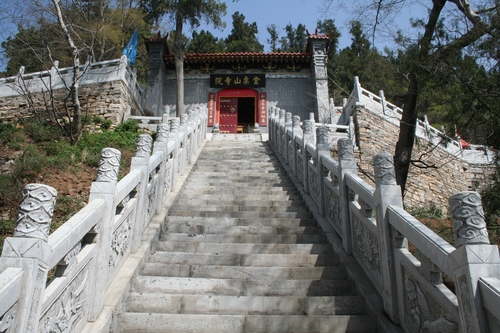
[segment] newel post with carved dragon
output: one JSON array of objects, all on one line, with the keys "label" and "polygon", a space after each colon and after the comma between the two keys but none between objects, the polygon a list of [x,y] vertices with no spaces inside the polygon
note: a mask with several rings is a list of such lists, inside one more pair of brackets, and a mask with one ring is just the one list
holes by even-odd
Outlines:
[{"label": "newel post with carved dragon", "polygon": [[456,261],[456,268],[454,274],[454,278],[459,307],[460,324],[464,332],[489,332],[488,325],[485,314],[479,284],[479,278],[500,277],[500,260],[498,247],[490,244],[480,196],[477,192],[466,191],[452,195],[449,199],[449,210],[452,222],[456,249],[451,255]]},{"label": "newel post with carved dragon", "polygon": [[135,253],[140,246],[141,236],[145,226],[147,225],[148,213],[148,208],[151,209],[148,205],[148,195],[147,191],[151,169],[149,171],[149,165],[152,148],[153,140],[151,136],[147,134],[140,134],[137,139],[135,156],[132,158],[130,171],[139,170],[141,173],[141,181],[138,186],[137,191],[137,195],[138,201],[136,209],[135,221],[132,233],[131,253]]},{"label": "newel post with carved dragon", "polygon": [[376,186],[374,194],[377,226],[379,237],[379,247],[380,258],[384,258],[381,262],[381,267],[383,282],[382,296],[385,310],[394,323],[399,323],[399,311],[396,282],[394,255],[393,247],[397,246],[396,241],[396,232],[389,223],[387,215],[387,209],[389,205],[403,207],[402,193],[399,185],[396,184],[395,171],[392,154],[386,153],[382,153],[375,156],[373,160],[373,164],[375,173],[375,182]]},{"label": "newel post with carved dragon", "polygon": [[27,184],[23,191],[23,197],[13,236],[5,239],[0,266],[0,271],[9,267],[15,267],[22,268],[24,284],[17,309],[10,315],[14,320],[9,328],[9,332],[39,332],[38,327],[43,298],[49,267],[49,257],[52,250],[51,246],[47,243],[57,194],[56,190],[49,186],[41,184]]},{"label": "newel post with carved dragon", "polygon": [[89,198],[89,202],[95,199],[103,199],[106,203],[106,209],[102,216],[102,220],[96,225],[98,236],[95,264],[95,276],[96,276],[91,303],[89,307],[89,320],[92,321],[96,319],[100,313],[104,303],[104,296],[109,278],[109,258],[111,254],[112,231],[115,213],[117,204],[115,199],[121,155],[119,150],[112,148],[104,148],[101,152],[98,170],[96,180],[92,183]]},{"label": "newel post with carved dragon", "polygon": [[339,200],[340,212],[341,216],[340,218],[342,229],[342,245],[347,254],[352,255],[352,247],[351,222],[349,204],[353,199],[351,194],[347,186],[345,177],[347,173],[357,175],[357,166],[356,161],[354,158],[354,149],[352,140],[347,138],[343,138],[338,140],[339,172],[338,176],[339,186],[339,193],[340,191]]}]

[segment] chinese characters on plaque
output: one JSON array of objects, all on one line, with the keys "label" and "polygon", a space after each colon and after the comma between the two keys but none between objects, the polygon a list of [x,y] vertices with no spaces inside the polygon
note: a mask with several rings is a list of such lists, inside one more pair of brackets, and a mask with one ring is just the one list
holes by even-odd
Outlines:
[{"label": "chinese characters on plaque", "polygon": [[213,88],[241,87],[257,88],[261,87],[265,87],[265,74],[210,74],[210,87]]},{"label": "chinese characters on plaque", "polygon": [[259,118],[259,126],[263,127],[267,126],[267,99],[266,92],[259,92],[258,108]]},{"label": "chinese characters on plaque", "polygon": [[214,126],[215,114],[216,98],[216,94],[215,92],[211,92],[209,93],[208,106],[208,126]]}]

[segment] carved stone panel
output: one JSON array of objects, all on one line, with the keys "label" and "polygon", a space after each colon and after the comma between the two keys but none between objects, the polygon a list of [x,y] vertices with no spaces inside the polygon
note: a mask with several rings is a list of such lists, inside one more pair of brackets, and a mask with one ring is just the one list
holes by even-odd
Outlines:
[{"label": "carved stone panel", "polygon": [[132,224],[131,217],[133,210],[125,219],[119,227],[113,232],[111,245],[111,249],[109,257],[110,274],[118,264],[123,257],[126,253],[130,242],[130,235]]},{"label": "carved stone panel", "polygon": [[0,316],[0,332],[3,333],[15,333],[11,330],[17,311],[18,303],[16,302],[13,306],[4,313],[3,316]]},{"label": "carved stone panel", "polygon": [[378,240],[377,236],[372,233],[362,222],[354,213],[353,215],[353,248],[359,260],[360,260],[364,263],[365,267],[370,268],[374,275],[380,278],[381,276],[381,271],[380,269],[381,263]]},{"label": "carved stone panel", "polygon": [[339,197],[335,195],[334,191],[328,186],[325,185],[325,195],[326,213],[327,217],[337,228],[338,231],[341,226],[340,211],[340,206]]},{"label": "carved stone panel", "polygon": [[[435,301],[427,302],[431,297],[420,285],[414,277],[403,267],[404,285],[404,312],[405,326],[408,331],[412,333],[429,332],[436,332],[449,333],[458,332],[458,325],[453,319],[450,314],[446,313],[443,308]],[[473,332],[467,330],[465,332]]]},{"label": "carved stone panel", "polygon": [[69,333],[75,331],[84,319],[88,305],[88,289],[89,269],[88,266],[74,278],[64,291],[47,310],[40,320],[39,328],[45,333]]}]

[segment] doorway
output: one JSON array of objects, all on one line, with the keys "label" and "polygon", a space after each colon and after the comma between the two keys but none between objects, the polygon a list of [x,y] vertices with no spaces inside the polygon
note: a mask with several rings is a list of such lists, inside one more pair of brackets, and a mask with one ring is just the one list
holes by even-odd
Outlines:
[{"label": "doorway", "polygon": [[250,133],[257,121],[257,91],[250,89],[233,89],[231,88],[220,91],[217,95],[218,107],[218,113],[220,133]]}]

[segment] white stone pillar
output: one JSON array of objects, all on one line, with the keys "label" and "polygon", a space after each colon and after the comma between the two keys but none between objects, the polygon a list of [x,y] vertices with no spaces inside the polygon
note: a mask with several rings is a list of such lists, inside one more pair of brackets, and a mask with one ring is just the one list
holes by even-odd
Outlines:
[{"label": "white stone pillar", "polygon": [[3,270],[9,267],[22,267],[24,284],[13,324],[8,332],[27,332],[31,333],[40,332],[39,323],[48,271],[52,268],[48,266],[52,248],[47,242],[56,201],[57,191],[52,187],[41,184],[29,184],[24,187],[22,203],[19,210],[19,214],[13,236],[5,239],[3,249],[0,269]]},{"label": "white stone pillar", "polygon": [[395,268],[393,246],[393,230],[388,221],[387,214],[387,206],[392,205],[403,207],[402,196],[400,186],[396,184],[395,172],[393,160],[393,156],[388,153],[382,153],[375,156],[373,160],[373,164],[375,172],[375,180],[376,186],[374,195],[377,225],[379,237],[380,252],[381,264],[381,269],[383,281],[383,292],[382,296],[384,304],[384,308],[388,315],[394,323],[399,323],[399,312],[395,273]]},{"label": "white stone pillar", "polygon": [[150,174],[149,165],[153,140],[151,136],[147,134],[141,134],[137,139],[135,156],[132,158],[130,170],[140,170],[141,174],[141,181],[138,186],[137,191],[137,199],[138,199],[132,235],[132,243],[131,252],[135,253],[138,249],[140,245],[142,233],[148,221],[148,195],[147,191],[149,179],[149,172]]},{"label": "white stone pillar", "polygon": [[337,146],[338,144],[339,166],[339,172],[338,176],[340,197],[339,196],[340,212],[340,219],[342,228],[341,233],[343,250],[348,254],[352,256],[352,242],[351,219],[349,204],[354,198],[351,195],[346,183],[345,177],[346,173],[357,175],[357,166],[354,158],[353,145],[351,140],[346,138],[338,139]]},{"label": "white stone pillar", "polygon": [[457,262],[454,279],[459,306],[460,326],[462,332],[489,332],[488,323],[486,319],[478,282],[480,277],[500,277],[500,260],[498,247],[490,244],[480,196],[477,192],[467,191],[452,195],[449,199],[449,209],[457,248],[451,255]]},{"label": "white stone pillar", "polygon": [[89,320],[92,321],[97,318],[103,306],[104,300],[104,295],[107,285],[109,277],[109,261],[111,248],[112,232],[117,203],[115,199],[121,154],[119,150],[112,148],[104,148],[101,152],[98,170],[96,180],[92,183],[89,198],[89,202],[96,199],[103,199],[106,204],[106,209],[99,224],[96,225],[98,232],[98,239],[96,247],[95,268],[94,272],[96,276],[91,301],[89,307]]},{"label": "white stone pillar", "polygon": [[[153,154],[157,152],[162,152],[163,156],[160,168],[159,174],[159,178],[157,186],[157,196],[156,209],[155,213],[158,214],[161,212],[161,209],[164,198],[166,183],[171,179],[167,174],[166,168],[168,160],[168,156],[167,152],[168,146],[168,140],[170,128],[167,123],[161,123],[157,125],[156,139],[154,143]],[[167,186],[171,186],[170,184]]]}]

